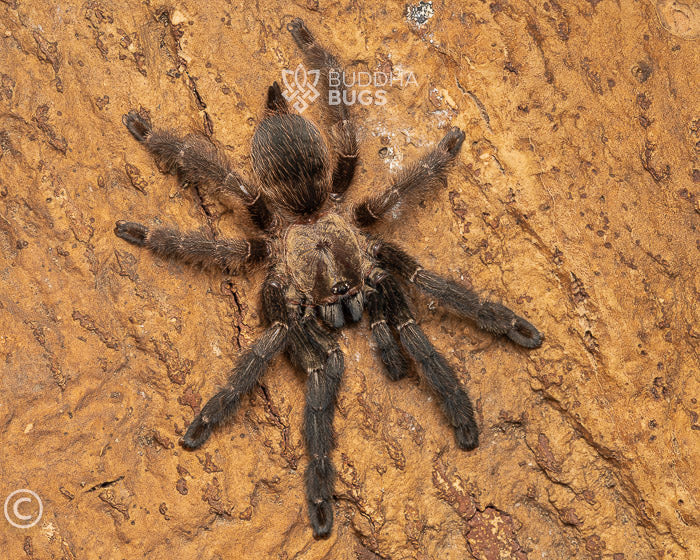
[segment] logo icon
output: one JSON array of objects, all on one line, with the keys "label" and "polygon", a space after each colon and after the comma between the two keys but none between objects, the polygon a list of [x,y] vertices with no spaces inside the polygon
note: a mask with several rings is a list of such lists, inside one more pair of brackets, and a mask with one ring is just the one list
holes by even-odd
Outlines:
[{"label": "logo icon", "polygon": [[37,524],[41,518],[43,513],[43,504],[38,494],[28,489],[20,489],[12,492],[6,499],[4,505],[4,513],[7,520],[11,525],[17,528],[24,529],[29,528]]},{"label": "logo icon", "polygon": [[320,94],[316,87],[320,77],[320,70],[316,69],[307,71],[301,62],[294,70],[284,69],[282,72],[282,80],[285,86],[285,89],[282,94],[285,100],[290,103],[301,114],[308,108],[309,104],[316,100]]}]

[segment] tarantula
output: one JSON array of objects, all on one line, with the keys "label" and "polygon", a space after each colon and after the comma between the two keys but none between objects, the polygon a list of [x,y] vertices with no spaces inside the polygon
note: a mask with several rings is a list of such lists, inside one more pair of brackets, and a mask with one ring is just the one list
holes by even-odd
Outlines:
[{"label": "tarantula", "polygon": [[[198,449],[236,408],[244,395],[253,389],[272,358],[284,350],[294,365],[308,373],[303,431],[309,459],[305,479],[309,515],[315,538],[329,536],[333,523],[333,490],[335,470],[330,458],[334,443],[332,420],[345,363],[335,333],[347,321],[358,322],[365,310],[389,380],[404,378],[410,366],[406,354],[419,363],[426,382],[438,396],[461,449],[470,450],[478,446],[478,430],[471,401],[449,364],[430,342],[415,321],[401,283],[412,285],[488,332],[503,335],[524,348],[539,347],[543,337],[533,325],[499,303],[483,300],[475,292],[425,269],[401,248],[364,230],[379,221],[408,195],[442,183],[466,136],[459,128],[452,128],[433,149],[393,179],[389,187],[349,209],[336,205],[351,184],[359,158],[356,130],[346,105],[323,103],[330,124],[329,149],[319,129],[311,121],[291,112],[277,82],[268,88],[265,111],[252,139],[252,160],[256,182],[244,180],[211,142],[199,134],[180,138],[171,132],[152,128],[148,114],[131,110],[122,120],[130,133],[152,154],[164,170],[177,174],[182,183],[240,199],[260,231],[246,239],[209,239],[201,233],[182,233],[173,229],[150,229],[140,223],[117,221],[115,235],[133,244],[148,248],[159,256],[230,273],[264,263],[268,272],[262,287],[262,307],[268,326],[258,341],[238,358],[225,387],[218,391],[194,418],[181,441],[186,448]],[[339,61],[316,41],[301,19],[294,19],[286,26],[310,66],[321,71],[322,92],[327,100],[330,89],[337,89],[334,99],[342,99],[343,84],[330,88],[327,74],[343,70]]]}]

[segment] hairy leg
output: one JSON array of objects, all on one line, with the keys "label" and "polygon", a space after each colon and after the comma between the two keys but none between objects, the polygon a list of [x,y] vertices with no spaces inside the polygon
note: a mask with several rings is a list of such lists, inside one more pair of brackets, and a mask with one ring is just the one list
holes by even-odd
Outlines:
[{"label": "hairy leg", "polygon": [[373,287],[368,286],[365,293],[366,305],[369,315],[370,324],[373,336],[379,348],[382,361],[385,366],[388,377],[393,381],[404,378],[408,371],[408,363],[401,350],[392,328],[387,321],[387,315],[386,302],[381,293]]},{"label": "hairy leg", "polygon": [[286,347],[289,328],[283,285],[277,280],[268,278],[263,286],[262,293],[263,310],[267,320],[271,325],[254,345],[241,355],[231,373],[226,386],[217,392],[205,405],[189,426],[182,440],[184,446],[191,449],[196,449],[206,442],[212,431],[236,410],[242,397],[251,391],[273,357]]},{"label": "hairy leg", "polygon": [[245,181],[233,168],[222,152],[203,135],[191,134],[182,138],[167,130],[153,129],[150,121],[145,114],[133,110],[123,116],[123,122],[134,138],[144,145],[164,170],[169,173],[175,173],[183,184],[188,184],[198,187],[208,187],[212,192],[227,194],[239,198],[247,208],[252,220],[262,229],[266,229],[271,225],[273,218],[257,187]]},{"label": "hairy leg", "polygon": [[333,419],[338,391],[344,369],[343,355],[333,337],[311,314],[307,313],[297,321],[293,321],[290,328],[287,351],[293,363],[308,373],[304,421],[304,437],[309,459],[309,464],[306,471],[306,493],[310,520],[315,538],[329,537],[333,524],[333,489],[335,477],[335,469],[329,457],[334,445]]},{"label": "hairy leg", "polygon": [[464,133],[458,128],[454,126],[443,138],[436,147],[407,168],[394,179],[390,187],[383,192],[366,199],[354,208],[354,219],[357,225],[364,227],[372,225],[390,211],[403,199],[415,192],[427,189],[444,181],[449,169],[460,149],[465,137]]},{"label": "hairy leg", "polygon": [[289,109],[286,101],[282,94],[281,89],[277,81],[275,81],[268,89],[266,104],[266,110],[271,113],[289,113]]},{"label": "hairy leg", "polygon": [[135,245],[145,247],[161,258],[170,259],[190,265],[208,269],[217,269],[229,274],[234,273],[244,266],[258,263],[267,258],[269,250],[266,242],[261,238],[252,238],[244,240],[233,240],[229,239],[213,240],[208,238],[201,232],[193,232],[183,233],[175,229],[161,228],[150,230],[144,225],[132,222],[118,221],[115,228],[115,235]]},{"label": "hairy leg", "polygon": [[459,314],[474,321],[479,328],[495,334],[506,336],[515,343],[526,348],[538,348],[542,343],[543,335],[529,322],[501,304],[481,299],[477,293],[455,282],[441,277],[429,271],[424,270],[415,259],[393,244],[383,241],[376,241],[372,247],[372,253],[381,266],[405,279],[426,293],[434,297],[442,304],[451,308]]},{"label": "hairy leg", "polygon": [[332,199],[339,200],[348,188],[354,176],[358,159],[358,145],[355,127],[350,117],[347,106],[344,101],[345,89],[343,84],[344,74],[344,69],[338,59],[319,44],[300,18],[295,18],[288,24],[287,28],[304,55],[306,63],[314,70],[320,70],[320,77],[319,81],[321,94],[324,98],[324,104],[331,121],[331,142],[337,157],[333,175],[332,186],[330,195]]},{"label": "hairy leg", "polygon": [[402,345],[407,351],[421,366],[426,381],[442,402],[444,412],[454,429],[457,443],[461,449],[470,450],[478,446],[478,429],[474,416],[472,404],[467,394],[461,386],[455,374],[445,359],[432,345],[415,321],[398,284],[388,273],[386,276],[377,278],[375,286],[386,302],[388,311],[387,316],[389,323],[397,328]]}]

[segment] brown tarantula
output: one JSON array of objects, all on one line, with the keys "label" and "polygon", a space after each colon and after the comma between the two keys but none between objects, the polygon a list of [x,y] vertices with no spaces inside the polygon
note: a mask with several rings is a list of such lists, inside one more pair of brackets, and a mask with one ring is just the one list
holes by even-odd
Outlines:
[{"label": "brown tarantula", "polygon": [[[317,126],[301,116],[291,113],[277,81],[268,89],[265,113],[252,139],[252,161],[257,182],[247,182],[233,169],[221,152],[202,136],[190,135],[182,139],[170,132],[152,128],[146,114],[133,111],[124,116],[124,124],[167,171],[176,173],[182,182],[240,198],[260,231],[244,240],[209,239],[200,233],[184,233],[171,229],[150,229],[138,223],[118,221],[114,233],[130,243],[148,248],[157,255],[195,265],[218,268],[227,273],[264,262],[268,272],[262,288],[262,308],[269,326],[258,341],[240,356],[225,387],[213,396],[189,425],[181,443],[192,450],[204,444],[212,432],[235,410],[243,396],[253,389],[271,359],[282,351],[308,375],[303,435],[310,460],[306,472],[306,490],[310,520],[315,537],[327,537],[332,529],[334,468],[329,457],[334,444],[332,421],[345,361],[336,341],[336,331],[347,321],[359,322],[366,307],[373,335],[391,381],[405,376],[409,366],[404,351],[420,364],[426,382],[438,396],[461,449],[470,450],[478,446],[478,431],[471,402],[450,366],[417,325],[407,303],[401,283],[411,284],[487,331],[501,335],[526,348],[539,347],[543,337],[533,325],[499,303],[484,300],[471,290],[422,268],[417,261],[395,245],[362,230],[380,220],[409,194],[442,183],[464,140],[464,132],[453,127],[434,148],[392,180],[389,187],[348,210],[335,206],[352,181],[358,160],[356,131],[345,104],[324,104],[331,127],[329,138],[332,156]],[[343,71],[337,59],[318,44],[301,19],[293,19],[287,27],[309,65],[321,71],[322,93],[329,99],[328,73]],[[335,99],[342,99],[342,82],[335,91]]]}]

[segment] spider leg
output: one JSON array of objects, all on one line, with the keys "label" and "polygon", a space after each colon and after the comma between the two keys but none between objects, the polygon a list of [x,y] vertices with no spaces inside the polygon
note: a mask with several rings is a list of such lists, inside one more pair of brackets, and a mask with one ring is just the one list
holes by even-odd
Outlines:
[{"label": "spider leg", "polygon": [[331,130],[330,137],[337,159],[333,173],[332,184],[330,195],[333,200],[339,200],[348,188],[354,176],[358,160],[358,143],[354,124],[350,117],[348,108],[345,102],[344,69],[338,59],[319,44],[300,18],[295,18],[286,27],[303,53],[306,61],[312,70],[317,70],[321,73],[319,81],[321,93],[325,98],[325,106],[331,122]]},{"label": "spider leg", "polygon": [[450,167],[458,153],[465,138],[465,134],[458,127],[453,127],[443,138],[436,147],[408,167],[392,180],[391,186],[382,193],[369,197],[355,207],[353,211],[355,223],[362,227],[370,226],[379,220],[402,200],[414,192],[428,189],[434,185],[443,183]]},{"label": "spider leg", "polygon": [[413,284],[426,293],[434,297],[442,304],[452,309],[461,315],[474,321],[479,328],[495,334],[507,336],[511,341],[526,348],[537,348],[542,344],[543,336],[534,325],[501,304],[481,299],[477,293],[453,281],[443,278],[432,272],[423,269],[417,261],[398,247],[385,241],[375,241],[371,252],[382,266]]},{"label": "spider leg", "polygon": [[443,356],[435,349],[417,324],[409,308],[399,285],[390,275],[386,274],[376,280],[375,287],[386,301],[388,311],[387,318],[391,325],[397,328],[402,345],[421,366],[425,379],[431,388],[441,399],[444,412],[454,429],[457,443],[461,449],[470,450],[478,447],[478,429],[474,416],[472,404],[467,394],[460,384],[455,374]]},{"label": "spider leg", "polygon": [[277,81],[275,81],[268,89],[266,104],[267,111],[271,113],[289,113],[289,109],[286,100],[282,94],[281,89]]},{"label": "spider leg", "polygon": [[201,232],[193,232],[183,233],[175,229],[161,228],[150,230],[144,225],[132,222],[117,221],[114,234],[130,243],[147,248],[160,257],[207,269],[214,268],[229,274],[236,272],[245,265],[255,264],[267,258],[269,249],[263,238],[255,237],[243,240],[224,239],[218,240],[209,239]]},{"label": "spider leg", "polygon": [[289,334],[288,354],[293,363],[308,373],[304,421],[304,435],[309,461],[306,471],[306,493],[310,520],[315,538],[328,537],[333,525],[333,490],[335,475],[335,469],[329,456],[334,444],[333,420],[337,395],[344,369],[343,354],[332,336],[309,311],[298,321],[292,322]]},{"label": "spider leg", "polygon": [[168,173],[175,173],[183,184],[188,184],[197,187],[209,187],[212,192],[226,194],[239,198],[247,208],[253,222],[263,230],[268,229],[272,223],[273,217],[257,187],[245,181],[233,168],[223,153],[210,141],[202,135],[192,134],[182,138],[167,130],[153,129],[150,120],[144,114],[132,110],[123,116],[122,121],[134,138],[144,145],[162,168]]},{"label": "spider leg", "polygon": [[190,449],[196,449],[206,442],[212,431],[236,410],[242,397],[251,391],[273,357],[283,350],[287,344],[289,327],[286,304],[284,296],[284,288],[277,280],[268,278],[263,285],[262,292],[263,311],[270,325],[256,343],[239,357],[225,387],[218,391],[204,406],[191,423],[182,439],[183,446]]},{"label": "spider leg", "polygon": [[408,371],[408,363],[401,350],[392,328],[388,324],[386,315],[387,311],[385,298],[379,291],[368,285],[365,294],[366,306],[368,310],[370,324],[373,336],[379,348],[381,357],[386,369],[387,376],[393,381],[404,378]]}]

